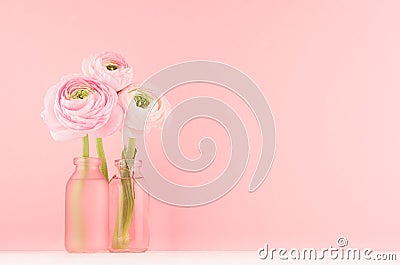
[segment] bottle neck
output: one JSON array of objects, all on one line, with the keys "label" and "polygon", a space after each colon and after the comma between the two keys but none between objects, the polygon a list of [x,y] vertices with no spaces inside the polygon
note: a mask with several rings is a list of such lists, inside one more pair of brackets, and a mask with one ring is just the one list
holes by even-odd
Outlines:
[{"label": "bottle neck", "polygon": [[141,168],[139,167],[130,168],[125,166],[117,166],[117,173],[116,175],[121,178],[133,178],[138,176],[141,175]]},{"label": "bottle neck", "polygon": [[141,175],[141,160],[137,161],[136,161],[132,159],[118,159],[120,160],[115,160],[115,165],[117,169],[117,176],[120,178],[134,178],[137,176]]},{"label": "bottle neck", "polygon": [[76,170],[99,170],[99,166],[95,165],[96,166],[92,165],[86,165],[88,166],[82,165],[77,165],[75,166]]},{"label": "bottle neck", "polygon": [[79,178],[94,179],[103,177],[100,171],[100,166],[102,162],[100,158],[89,158],[77,157],[79,158],[74,158],[75,170],[74,178]]}]

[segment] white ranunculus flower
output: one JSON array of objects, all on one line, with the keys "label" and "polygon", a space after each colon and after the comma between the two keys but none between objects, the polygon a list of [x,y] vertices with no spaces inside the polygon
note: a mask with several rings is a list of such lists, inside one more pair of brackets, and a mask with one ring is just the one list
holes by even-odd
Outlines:
[{"label": "white ranunculus flower", "polygon": [[[134,87],[132,84],[119,93],[120,104],[126,109],[126,115],[124,127],[129,130],[132,137],[139,136],[145,132],[148,133],[151,128],[161,128],[161,127],[171,108],[171,105],[165,97],[158,97],[156,93],[142,88]],[[148,116],[147,123],[146,121],[147,115]]]}]

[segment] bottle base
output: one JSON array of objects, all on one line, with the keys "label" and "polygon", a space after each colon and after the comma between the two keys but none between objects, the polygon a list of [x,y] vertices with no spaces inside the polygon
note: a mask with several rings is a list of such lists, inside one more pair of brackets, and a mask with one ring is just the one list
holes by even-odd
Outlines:
[{"label": "bottle base", "polygon": [[98,249],[82,250],[70,250],[66,249],[66,251],[69,253],[76,254],[80,254],[97,253],[105,253],[109,251],[106,249]]},{"label": "bottle base", "polygon": [[142,248],[135,248],[131,249],[110,249],[108,250],[112,253],[143,253],[147,251],[149,249],[145,248],[144,249]]}]

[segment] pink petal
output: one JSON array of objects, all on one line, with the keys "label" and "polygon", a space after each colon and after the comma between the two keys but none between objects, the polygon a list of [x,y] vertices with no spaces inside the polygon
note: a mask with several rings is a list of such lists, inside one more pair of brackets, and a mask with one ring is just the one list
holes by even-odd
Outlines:
[{"label": "pink petal", "polygon": [[42,111],[41,116],[44,121],[51,131],[57,130],[64,127],[62,125],[56,117],[54,111],[54,105],[56,100],[57,88],[58,87],[54,86],[50,88],[49,88],[45,96],[44,101],[45,109]]},{"label": "pink petal", "polygon": [[122,107],[118,104],[116,104],[114,108],[112,110],[110,117],[108,121],[104,126],[93,132],[93,134],[97,137],[105,137],[111,135],[120,129],[121,127],[124,116],[124,112]]},{"label": "pink petal", "polygon": [[50,132],[51,135],[55,141],[65,141],[82,138],[82,137],[86,135],[88,133],[83,132],[79,132],[73,131],[69,129],[63,129],[65,130],[51,131]]}]

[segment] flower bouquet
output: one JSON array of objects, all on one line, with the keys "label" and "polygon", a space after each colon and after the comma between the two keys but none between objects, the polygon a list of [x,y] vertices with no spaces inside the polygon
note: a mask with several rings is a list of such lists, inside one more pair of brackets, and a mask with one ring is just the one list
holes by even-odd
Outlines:
[{"label": "flower bouquet", "polygon": [[[121,159],[116,160],[118,171],[109,184],[109,177],[106,157],[103,145],[103,138],[121,130],[125,114],[128,110],[131,118],[125,121],[124,127],[128,129],[132,137],[138,137],[153,127],[160,127],[164,120],[169,109],[169,104],[167,100],[156,93],[133,85],[132,68],[122,56],[113,52],[106,52],[97,54],[83,60],[82,67],[82,74],[77,74],[65,76],[55,85],[49,88],[45,96],[42,117],[55,141],[64,141],[82,138],[82,157],[73,159],[76,169],[67,184],[66,193],[65,246],[68,252],[87,252],[104,251],[108,249],[112,251],[146,251],[148,243],[148,231],[139,231],[148,229],[146,224],[147,218],[143,205],[139,207],[138,202],[145,203],[146,192],[135,187],[135,177],[142,177],[140,173],[140,162],[135,160],[136,149],[135,138],[130,138],[128,146],[123,147]],[[89,157],[89,136],[96,138],[96,149],[98,158]],[[116,188],[108,189],[112,183],[116,183]],[[142,199],[137,196],[138,192],[143,192]],[[141,234],[139,248],[136,241]]]}]

